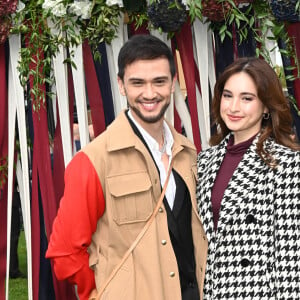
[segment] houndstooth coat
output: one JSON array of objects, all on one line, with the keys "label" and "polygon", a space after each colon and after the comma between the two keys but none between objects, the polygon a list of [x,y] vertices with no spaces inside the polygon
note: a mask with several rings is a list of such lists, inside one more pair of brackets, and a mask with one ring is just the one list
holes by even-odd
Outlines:
[{"label": "houndstooth coat", "polygon": [[198,158],[198,176],[197,195],[199,214],[206,232],[209,246],[204,291],[204,299],[216,300],[227,299],[262,299],[269,300],[276,299],[285,300],[300,299],[300,218],[299,214],[300,206],[300,152],[296,152],[275,143],[271,140],[266,141],[265,146],[274,151],[278,164],[277,169],[271,169],[261,160],[255,150],[256,138],[243,157],[232,177],[224,194],[221,205],[217,231],[214,230],[211,200],[211,191],[219,168],[223,160],[230,134],[220,144],[199,153]]}]

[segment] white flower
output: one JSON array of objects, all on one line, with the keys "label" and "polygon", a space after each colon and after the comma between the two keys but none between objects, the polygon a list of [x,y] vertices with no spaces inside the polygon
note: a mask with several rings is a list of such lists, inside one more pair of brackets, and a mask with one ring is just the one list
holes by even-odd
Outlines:
[{"label": "white flower", "polygon": [[51,10],[57,3],[57,1],[53,0],[45,0],[42,6],[43,9],[47,10]]},{"label": "white flower", "polygon": [[74,14],[83,19],[89,19],[91,15],[92,3],[92,2],[91,2],[87,0],[83,1],[76,1],[69,6],[70,12]]},{"label": "white flower", "polygon": [[25,4],[21,1],[18,2],[17,10],[15,11],[20,12],[21,11],[25,8]]},{"label": "white flower", "polygon": [[63,4],[61,0],[45,0],[45,1],[42,6],[43,9],[48,10],[54,15],[58,17],[62,17],[62,16],[66,15],[66,8]]},{"label": "white flower", "polygon": [[123,1],[121,0],[106,0],[106,5],[109,6],[118,5],[119,7],[123,7]]},{"label": "white flower", "polygon": [[62,17],[62,16],[66,15],[67,11],[66,12],[66,7],[61,3],[58,4],[53,8],[51,12],[52,12],[52,14],[58,17]]}]

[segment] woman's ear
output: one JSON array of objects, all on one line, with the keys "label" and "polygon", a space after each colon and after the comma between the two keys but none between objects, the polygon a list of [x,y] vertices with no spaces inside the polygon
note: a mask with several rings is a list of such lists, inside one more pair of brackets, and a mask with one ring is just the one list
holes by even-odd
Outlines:
[{"label": "woman's ear", "polygon": [[266,106],[265,105],[263,113],[267,113],[266,114],[270,112],[268,107]]}]

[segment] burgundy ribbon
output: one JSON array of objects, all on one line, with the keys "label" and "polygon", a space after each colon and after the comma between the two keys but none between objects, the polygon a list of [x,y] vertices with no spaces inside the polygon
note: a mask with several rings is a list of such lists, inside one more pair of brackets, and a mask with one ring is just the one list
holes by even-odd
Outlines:
[{"label": "burgundy ribbon", "polygon": [[96,71],[92,54],[90,47],[86,40],[83,44],[83,57],[85,73],[86,83],[89,102],[91,111],[94,133],[95,137],[104,131],[106,126],[104,113],[103,102]]},{"label": "burgundy ribbon", "polygon": [[199,75],[197,71],[196,71],[193,52],[193,47],[191,27],[189,22],[186,22],[182,27],[180,32],[176,34],[176,40],[178,47],[182,63],[183,71],[185,79],[187,91],[187,94],[192,124],[193,134],[194,143],[199,153],[201,150],[201,146],[200,131],[198,117],[197,108],[196,95],[195,82],[200,88],[199,79]]}]

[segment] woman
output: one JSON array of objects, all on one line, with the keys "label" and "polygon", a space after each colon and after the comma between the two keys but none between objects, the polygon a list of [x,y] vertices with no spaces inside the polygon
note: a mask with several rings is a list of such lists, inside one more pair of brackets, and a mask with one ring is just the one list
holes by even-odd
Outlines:
[{"label": "woman", "polygon": [[299,228],[300,182],[300,148],[291,138],[292,122],[289,107],[276,74],[266,62],[257,58],[240,58],[230,65],[219,78],[215,87],[212,108],[217,131],[210,141],[212,147],[198,154],[198,175],[197,196],[199,213],[207,234],[209,249],[204,290],[204,299],[300,299],[300,232]]}]

